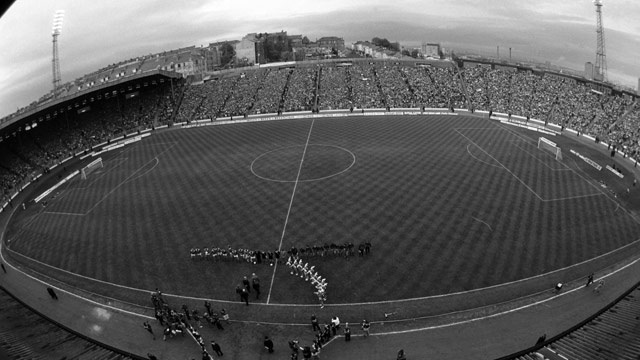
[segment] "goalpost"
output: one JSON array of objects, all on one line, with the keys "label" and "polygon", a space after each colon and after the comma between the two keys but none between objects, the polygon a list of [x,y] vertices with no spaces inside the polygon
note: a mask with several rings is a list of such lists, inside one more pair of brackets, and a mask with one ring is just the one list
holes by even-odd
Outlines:
[{"label": "goalpost", "polygon": [[538,141],[538,149],[542,149],[550,152],[554,154],[556,159],[557,160],[561,161],[562,159],[562,155],[561,148],[557,146],[557,144],[543,137],[540,137]]},{"label": "goalpost", "polygon": [[102,158],[98,158],[86,166],[82,168],[80,172],[82,180],[86,180],[88,175],[97,169],[102,168],[103,168]]}]

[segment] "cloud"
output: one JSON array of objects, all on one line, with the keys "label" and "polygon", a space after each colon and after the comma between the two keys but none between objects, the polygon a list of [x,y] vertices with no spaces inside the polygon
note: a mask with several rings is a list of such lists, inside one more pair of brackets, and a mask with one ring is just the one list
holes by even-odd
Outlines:
[{"label": "cloud", "polygon": [[[511,46],[514,56],[564,62],[560,65],[581,69],[585,61],[595,61],[595,8],[590,1],[570,1],[540,0],[536,2],[517,0],[454,0],[435,2],[420,0],[351,0],[297,0],[244,1],[230,0],[151,0],[98,2],[67,0],[22,0],[15,3],[0,20],[0,52],[0,117],[43,96],[51,87],[51,28],[54,11],[61,9],[67,11],[59,44],[63,81],[68,81],[107,65],[134,57],[180,47],[205,44],[216,41],[238,39],[248,32],[270,32],[286,30],[291,34],[306,34],[310,39],[332,35],[344,37],[346,41],[365,40],[378,36],[412,46],[424,41],[444,43],[447,47],[476,49],[494,55],[497,45],[506,50]],[[633,84],[640,73],[640,65],[637,60],[640,43],[640,27],[637,18],[640,13],[640,2],[636,0],[604,0],[603,14],[608,55],[609,69]]]}]

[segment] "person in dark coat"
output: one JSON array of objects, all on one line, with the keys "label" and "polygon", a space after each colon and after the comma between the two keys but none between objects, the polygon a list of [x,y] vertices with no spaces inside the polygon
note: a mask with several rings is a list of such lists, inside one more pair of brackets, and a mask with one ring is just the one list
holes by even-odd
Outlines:
[{"label": "person in dark coat", "polygon": [[58,300],[57,294],[55,292],[53,288],[49,287],[47,287],[47,291],[51,297],[52,299],[57,300]]},{"label": "person in dark coat", "polygon": [[245,276],[242,281],[244,287],[249,293],[250,291],[250,283],[247,277]]},{"label": "person in dark coat", "polygon": [[211,341],[211,346],[213,351],[219,356],[223,356],[223,351],[222,353],[220,345],[215,342],[216,341]]},{"label": "person in dark coat", "polygon": [[267,336],[265,336],[264,341],[264,346],[268,351],[269,353],[273,353],[274,351],[274,345],[272,340]]},{"label": "person in dark coat", "polygon": [[256,293],[256,299],[259,299],[260,295],[260,281],[258,277],[254,272],[252,275],[252,286]]},{"label": "person in dark coat", "polygon": [[594,275],[592,272],[588,277],[587,282],[585,286],[587,287],[594,282]]},{"label": "person in dark coat", "polygon": [[351,335],[351,331],[348,323],[345,323],[344,333],[345,339],[346,342],[350,341]]},{"label": "person in dark coat", "polygon": [[153,336],[153,340],[156,340],[155,334],[153,332],[152,328],[148,322],[144,322],[143,325],[144,328]]},{"label": "person in dark coat", "polygon": [[319,321],[317,319],[315,314],[312,314],[311,318],[311,322],[313,330],[314,331],[320,331]]},{"label": "person in dark coat", "polygon": [[407,360],[405,353],[403,349],[400,349],[397,354],[397,360]]},{"label": "person in dark coat", "polygon": [[249,303],[249,293],[247,289],[246,288],[242,288],[241,291],[240,296],[241,294],[241,301],[244,301],[248,307]]}]

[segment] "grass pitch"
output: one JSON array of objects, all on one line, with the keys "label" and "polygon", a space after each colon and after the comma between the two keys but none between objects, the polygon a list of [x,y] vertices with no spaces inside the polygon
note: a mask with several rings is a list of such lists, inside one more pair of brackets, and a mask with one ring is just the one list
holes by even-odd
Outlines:
[{"label": "grass pitch", "polygon": [[[635,242],[640,225],[625,208],[633,207],[636,187],[628,195],[621,191],[633,180],[618,180],[607,172],[597,172],[567,152],[571,146],[601,162],[610,161],[603,154],[564,136],[556,139],[563,147],[564,162],[557,162],[552,154],[536,149],[538,135],[474,117],[454,116],[368,117],[261,122],[159,132],[137,144],[104,157],[104,168],[83,181],[77,177],[48,198],[48,207],[35,206],[16,215],[6,234],[12,250],[50,266],[118,285],[148,290],[160,287],[167,293],[224,300],[237,300],[234,290],[243,277],[255,273],[262,279],[262,302],[315,304],[312,285],[290,275],[286,267],[227,262],[191,261],[188,249],[217,246],[269,250],[318,244],[371,241],[371,255],[347,259],[336,257],[307,259],[328,281],[329,303],[350,303],[402,299],[464,291],[522,279],[580,263]],[[117,289],[50,269],[48,274],[100,294],[116,297]],[[597,180],[605,180],[611,185],[605,190]],[[609,188],[622,194],[615,199]]]}]

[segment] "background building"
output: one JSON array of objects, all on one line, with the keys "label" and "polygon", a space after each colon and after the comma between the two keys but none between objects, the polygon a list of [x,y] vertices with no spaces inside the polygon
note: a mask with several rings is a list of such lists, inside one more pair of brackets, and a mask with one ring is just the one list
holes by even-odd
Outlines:
[{"label": "background building", "polygon": [[421,52],[424,57],[440,58],[440,44],[434,43],[423,43],[421,47]]},{"label": "background building", "polygon": [[317,40],[317,46],[319,47],[331,49],[335,49],[339,51],[344,51],[345,47],[344,40],[345,39],[333,36],[329,36],[331,37],[323,37]]},{"label": "background building", "polygon": [[252,65],[257,63],[257,49],[256,45],[259,41],[258,37],[256,33],[249,33],[243,37],[240,41],[234,44],[234,48],[237,60],[239,64]]}]

